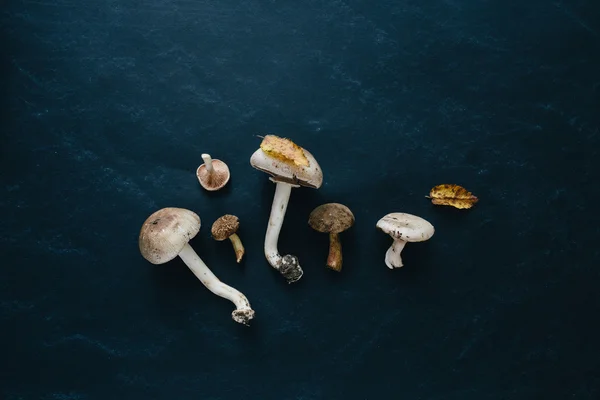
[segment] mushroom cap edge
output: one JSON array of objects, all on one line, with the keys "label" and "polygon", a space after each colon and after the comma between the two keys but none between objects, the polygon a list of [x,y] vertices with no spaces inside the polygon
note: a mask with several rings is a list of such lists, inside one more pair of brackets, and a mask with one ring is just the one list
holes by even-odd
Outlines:
[{"label": "mushroom cap edge", "polygon": [[376,227],[393,238],[410,242],[419,242],[429,240],[434,234],[435,230],[432,224],[422,218],[412,214],[395,212],[386,215],[377,222]]}]

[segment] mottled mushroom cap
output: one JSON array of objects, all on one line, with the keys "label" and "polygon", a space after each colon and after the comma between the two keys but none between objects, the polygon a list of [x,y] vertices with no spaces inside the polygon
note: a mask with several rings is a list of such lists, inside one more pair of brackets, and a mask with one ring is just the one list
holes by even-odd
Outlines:
[{"label": "mottled mushroom cap", "polygon": [[322,185],[323,177],[322,171],[319,165],[311,153],[287,139],[278,137],[274,135],[267,135],[263,140],[259,149],[252,154],[250,161],[251,165],[255,168],[271,175],[273,180],[317,189]]},{"label": "mottled mushroom cap", "polygon": [[417,216],[405,213],[390,213],[379,220],[376,225],[379,229],[388,234],[393,238],[403,240],[407,242],[416,242],[425,241],[432,237],[434,233],[434,227],[426,220]]},{"label": "mottled mushroom cap", "polygon": [[200,185],[205,189],[209,191],[215,191],[224,187],[230,179],[230,172],[227,164],[222,161],[217,159],[212,159],[212,165],[214,170],[212,174],[209,174],[204,163],[198,167],[196,172]]},{"label": "mottled mushroom cap", "polygon": [[317,207],[310,213],[308,222],[311,227],[317,231],[324,233],[340,233],[351,227],[354,223],[355,219],[353,214],[349,208],[344,205],[337,203],[327,203]]},{"label": "mottled mushroom cap", "polygon": [[195,213],[189,210],[180,208],[163,208],[149,216],[142,226],[139,237],[139,248],[141,253],[144,258],[153,264],[163,264],[175,258],[183,248],[199,231],[201,224],[199,216]]},{"label": "mottled mushroom cap", "polygon": [[239,228],[239,220],[237,216],[226,214],[216,220],[213,224],[211,230],[211,234],[214,239],[218,241],[222,241],[228,238],[235,233],[236,233]]}]

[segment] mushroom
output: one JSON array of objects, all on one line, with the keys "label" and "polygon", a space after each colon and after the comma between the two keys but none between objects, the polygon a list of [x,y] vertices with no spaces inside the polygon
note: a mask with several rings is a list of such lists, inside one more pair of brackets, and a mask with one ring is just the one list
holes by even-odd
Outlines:
[{"label": "mushroom", "polygon": [[223,241],[229,238],[233,245],[236,256],[237,263],[240,263],[245,252],[244,247],[237,233],[240,224],[237,216],[226,214],[216,220],[212,225],[211,232],[213,238],[218,241]]},{"label": "mushroom", "polygon": [[310,213],[308,224],[315,230],[322,233],[328,233],[330,241],[329,253],[326,265],[331,269],[338,272],[341,271],[343,262],[341,242],[338,234],[353,226],[355,219],[353,214],[349,208],[344,205],[337,203],[328,203],[319,206]]},{"label": "mushroom", "polygon": [[425,241],[432,237],[434,233],[434,227],[426,220],[417,216],[405,213],[390,213],[382,218],[377,222],[376,227],[391,236],[395,241],[386,253],[385,260],[386,265],[391,269],[395,268],[399,268],[403,266],[401,255],[403,249],[407,242],[418,242]]},{"label": "mushroom", "polygon": [[201,224],[199,216],[190,210],[179,208],[163,208],[150,215],[142,226],[139,237],[139,248],[142,256],[152,264],[163,264],[179,256],[202,283],[212,292],[217,295],[233,302],[237,309],[232,312],[233,321],[247,325],[253,318],[255,313],[250,306],[248,299],[241,293],[235,289],[221,282],[211,271],[188,243],[199,231]]},{"label": "mushroom", "polygon": [[321,186],[323,178],[322,172],[319,165],[313,156],[307,151],[294,143],[290,140],[272,135],[266,135],[259,148],[251,157],[250,162],[253,167],[271,175],[270,180],[276,184],[276,188],[265,238],[264,249],[265,255],[270,265],[281,273],[290,284],[298,280],[303,276],[303,271],[296,256],[289,254],[281,257],[277,247],[278,239],[284,219],[292,188],[303,186],[317,189]]},{"label": "mushroom", "polygon": [[209,154],[202,154],[201,156],[204,161],[204,163],[197,168],[196,174],[200,184],[205,189],[209,191],[216,191],[224,187],[228,182],[230,178],[230,172],[227,164],[220,160],[216,159],[213,160]]}]

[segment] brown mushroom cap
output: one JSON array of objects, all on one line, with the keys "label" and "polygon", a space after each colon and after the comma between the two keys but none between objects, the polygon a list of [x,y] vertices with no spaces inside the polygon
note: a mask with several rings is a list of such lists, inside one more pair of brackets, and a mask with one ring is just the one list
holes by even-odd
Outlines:
[{"label": "brown mushroom cap", "polygon": [[213,224],[211,229],[211,233],[214,239],[218,241],[222,241],[228,238],[235,233],[236,233],[239,228],[239,220],[237,216],[226,214],[216,220]]},{"label": "brown mushroom cap", "polygon": [[230,178],[230,172],[227,164],[222,161],[217,159],[212,159],[212,165],[214,170],[212,174],[209,174],[206,168],[205,164],[203,164],[198,167],[196,172],[199,182],[203,188],[209,191],[215,191],[220,189],[224,187],[228,182]]},{"label": "brown mushroom cap", "polygon": [[169,261],[176,257],[183,248],[199,231],[201,225],[199,216],[190,210],[170,207],[161,209],[149,216],[142,226],[139,237],[139,248],[142,255],[145,259],[154,264],[161,264]]},{"label": "brown mushroom cap", "polygon": [[324,233],[340,233],[351,227],[354,223],[355,219],[353,214],[349,208],[344,205],[337,203],[328,203],[319,206],[311,212],[308,223],[314,230]]}]

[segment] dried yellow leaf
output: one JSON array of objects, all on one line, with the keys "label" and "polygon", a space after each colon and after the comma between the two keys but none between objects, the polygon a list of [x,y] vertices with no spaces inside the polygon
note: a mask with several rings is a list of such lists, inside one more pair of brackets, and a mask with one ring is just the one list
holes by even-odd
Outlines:
[{"label": "dried yellow leaf", "polygon": [[429,196],[425,196],[431,199],[432,203],[436,205],[445,205],[452,206],[459,209],[468,209],[478,202],[478,198],[461,186],[454,184],[443,184],[433,187],[431,190]]},{"label": "dried yellow leaf", "polygon": [[291,140],[273,135],[266,135],[263,140],[260,147],[265,153],[271,157],[281,160],[287,163],[292,163],[297,166],[308,166],[309,162],[302,148],[291,141]]}]

